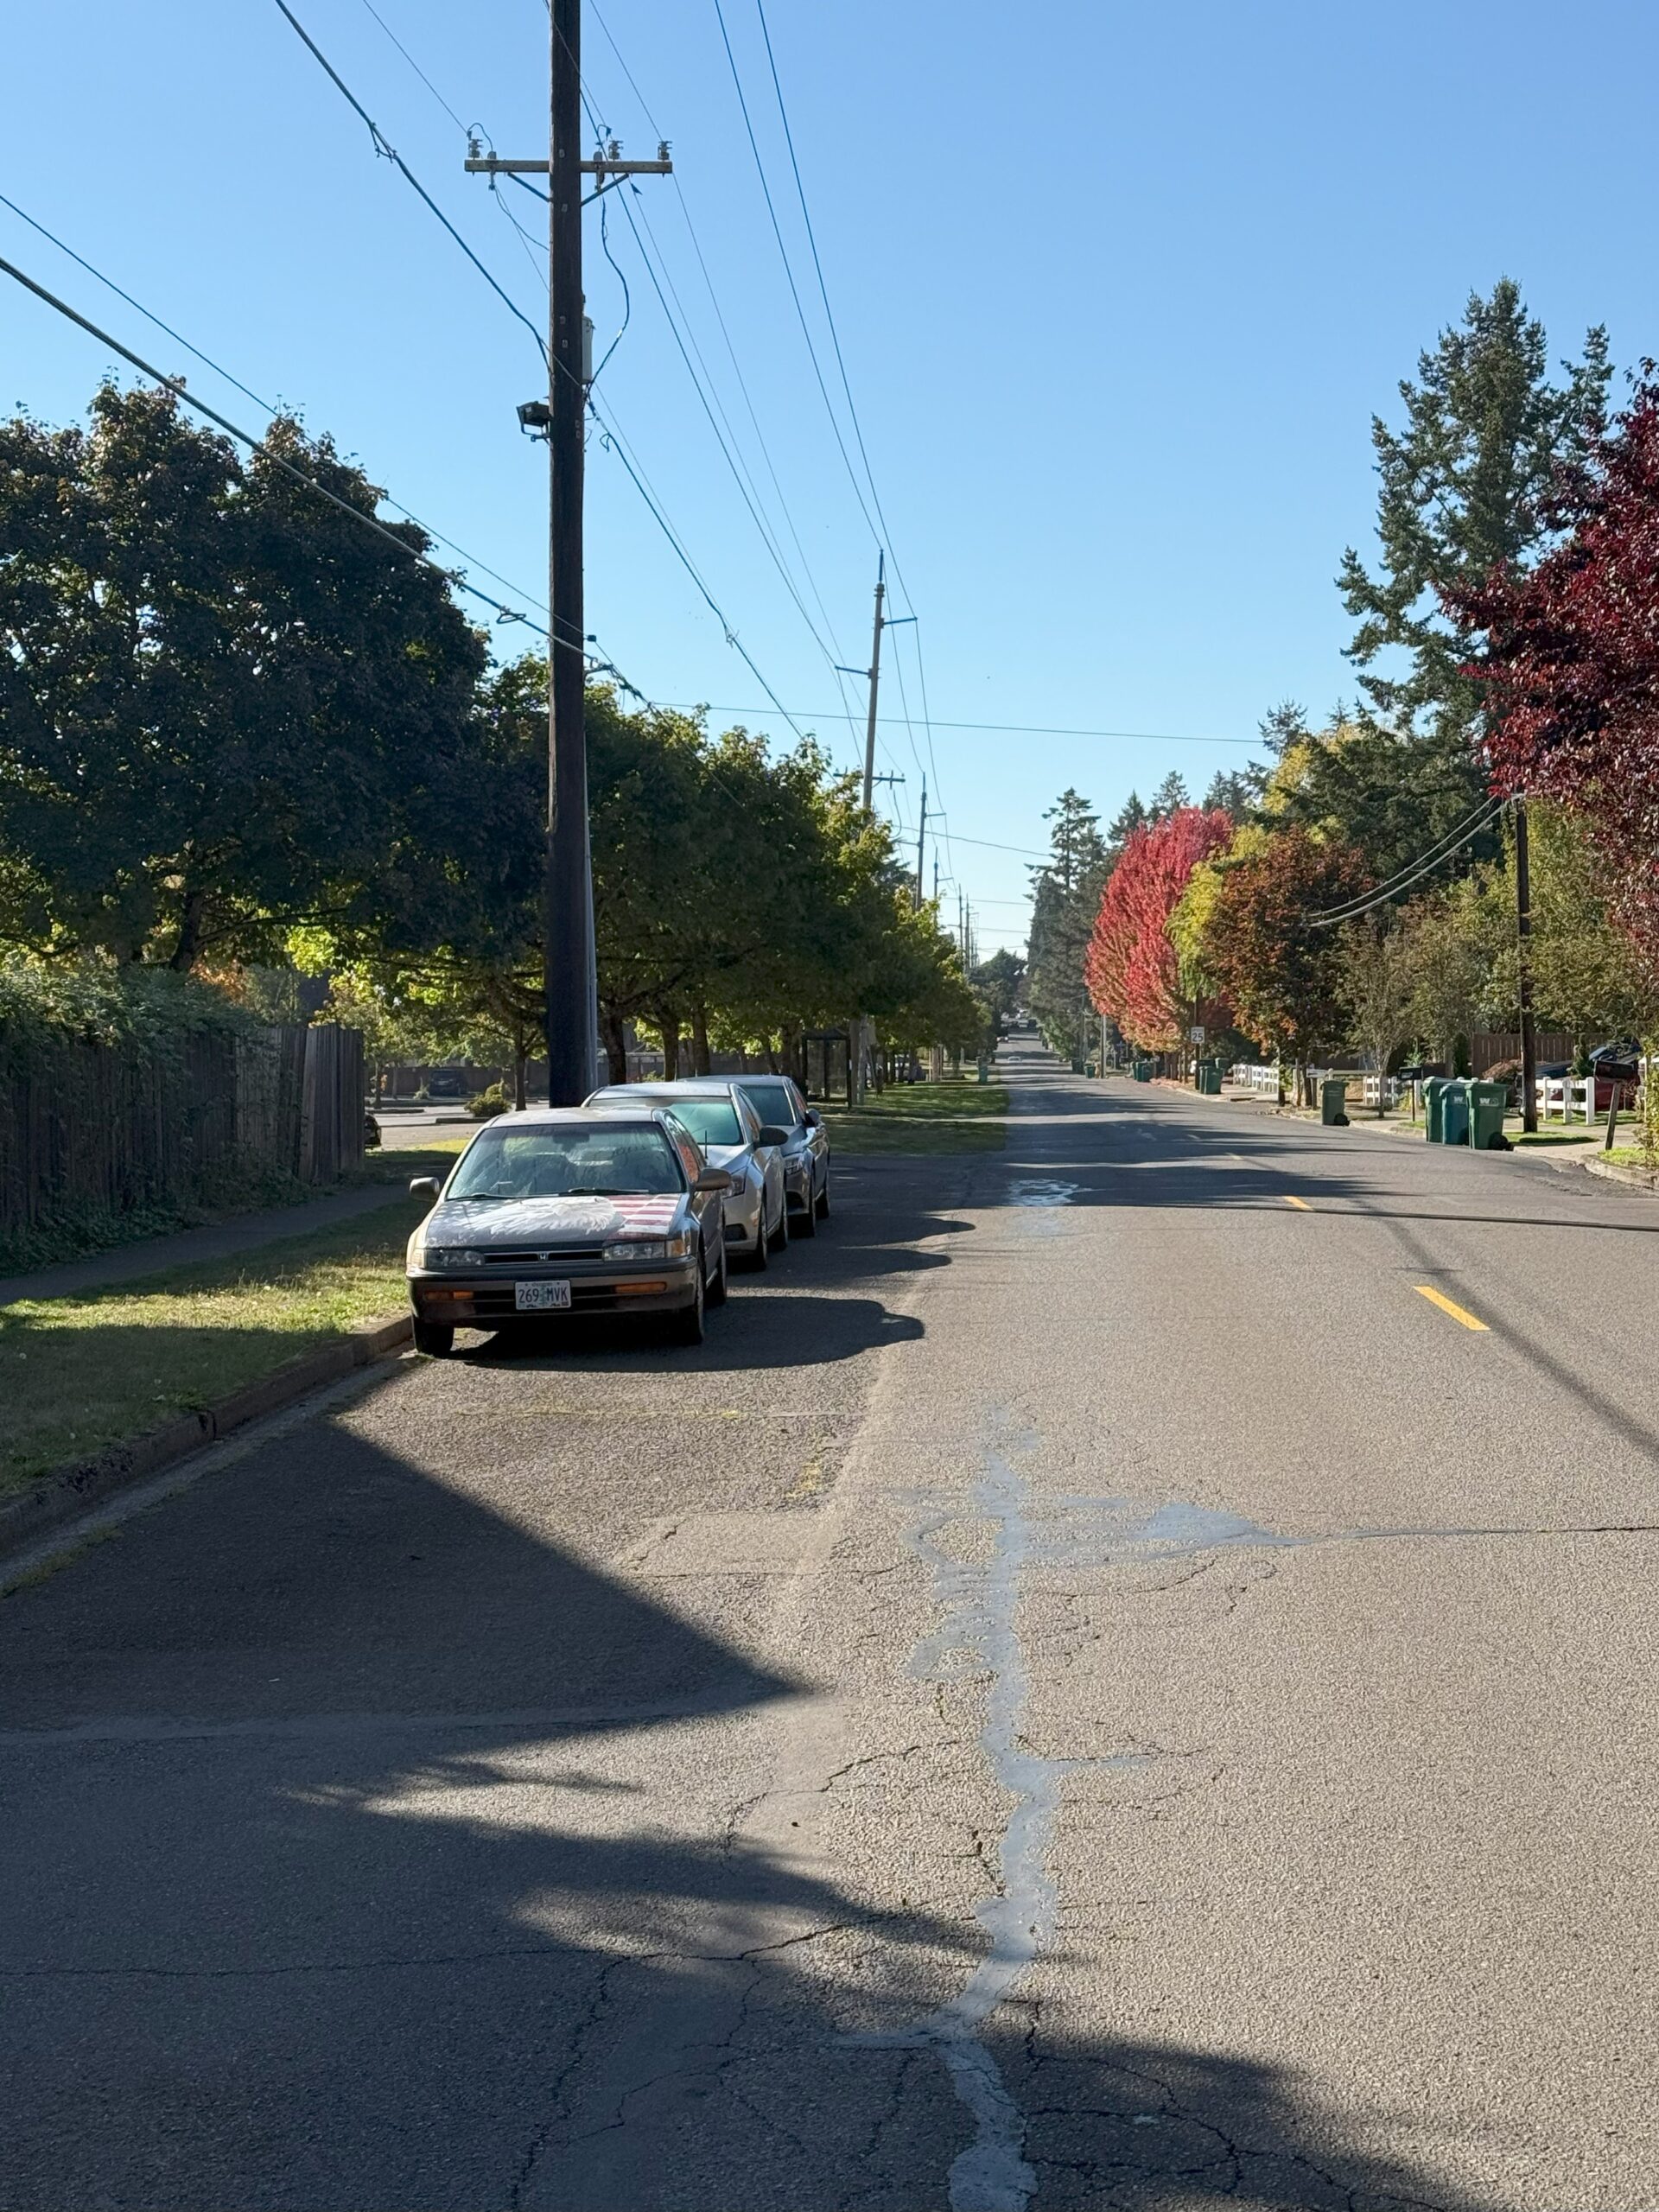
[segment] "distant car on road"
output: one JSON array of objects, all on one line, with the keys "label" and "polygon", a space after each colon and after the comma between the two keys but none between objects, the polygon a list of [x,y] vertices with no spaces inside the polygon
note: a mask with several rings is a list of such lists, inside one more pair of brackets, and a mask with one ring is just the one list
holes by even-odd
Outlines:
[{"label": "distant car on road", "polygon": [[782,1152],[789,1134],[782,1126],[766,1124],[743,1095],[736,1078],[710,1077],[607,1087],[594,1092],[585,1103],[589,1109],[634,1109],[646,1107],[665,1109],[683,1122],[713,1165],[728,1173],[733,1185],[724,1202],[726,1245],[733,1255],[756,1269],[766,1269],[772,1254],[785,1249],[789,1239],[789,1219]]},{"label": "distant car on road", "polygon": [[791,1236],[814,1236],[817,1221],[830,1217],[830,1138],[819,1112],[810,1106],[791,1077],[769,1075],[734,1077],[736,1084],[764,1124],[787,1131],[786,1140],[780,1148]]},{"label": "distant car on road", "polygon": [[721,1210],[731,1178],[710,1164],[689,1131],[671,1115],[566,1109],[532,1110],[490,1122],[473,1139],[441,1188],[437,1178],[416,1178],[409,1187],[436,1202],[408,1244],[407,1268],[416,1349],[438,1357],[450,1352],[457,1325],[498,1329],[540,1316],[664,1315],[676,1342],[702,1342],[706,1307],[724,1302],[727,1262]]}]

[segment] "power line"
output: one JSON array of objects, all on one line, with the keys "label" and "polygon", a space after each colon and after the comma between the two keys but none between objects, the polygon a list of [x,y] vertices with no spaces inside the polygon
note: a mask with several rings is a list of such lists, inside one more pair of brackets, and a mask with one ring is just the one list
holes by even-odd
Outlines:
[{"label": "power line", "polygon": [[805,736],[789,714],[741,642],[631,457],[620,429],[607,419],[590,396],[588,404],[595,420],[685,570],[712,613],[721,623],[728,642],[738,652],[772,702],[773,708],[787,721],[799,740]]},{"label": "power line", "polygon": [[[939,728],[993,733],[1164,743],[1178,742],[1221,746],[1254,747],[1258,741],[1179,734],[1014,724],[940,718],[934,725]],[[765,714],[768,709],[750,706],[718,706],[711,711],[736,714]],[[836,714],[838,709],[797,709],[790,710],[803,720],[818,719]],[[901,726],[903,716],[879,716],[879,721],[890,726]]]},{"label": "power line", "polygon": [[483,263],[379,130],[374,121],[283,0],[275,0],[275,4],[369,131],[377,155],[390,160],[514,317],[531,333],[550,377],[551,365],[544,337]]},{"label": "power line", "polygon": [[1379,906],[1394,900],[1478,836],[1501,813],[1507,801],[1496,798],[1459,833],[1438,841],[1419,861],[1409,864],[1382,887],[1358,899],[1304,918],[1306,927],[1324,928],[1358,918]]},{"label": "power line", "polygon": [[402,56],[459,130],[465,133],[467,128],[434,82],[427,74],[373,4],[373,0],[362,0],[365,9]]},{"label": "power line", "polygon": [[[433,569],[449,584],[490,607],[502,621],[520,623],[566,650],[584,651],[582,644],[551,638],[548,631],[521,611],[499,601],[435,561],[363,508],[356,506],[191,392],[180,378],[169,377],[7,260],[0,257],[0,270],[196,412],[207,417],[251,451],[262,451],[273,465],[412,559]],[[613,674],[631,692],[636,690],[611,664],[599,664],[593,672]]]},{"label": "power line", "polygon": [[720,0],[714,0],[715,10],[760,185],[790,289],[833,433],[859,505],[873,537],[879,544],[882,539],[852,464],[830,397],[801,299],[775,207],[723,16]]},{"label": "power line", "polygon": [[[252,389],[161,318],[11,200],[0,194],[0,202],[107,289],[267,414],[275,416],[283,410]],[[500,574],[391,497],[383,495],[385,504],[472,565],[546,613],[546,606],[513,580]]]}]

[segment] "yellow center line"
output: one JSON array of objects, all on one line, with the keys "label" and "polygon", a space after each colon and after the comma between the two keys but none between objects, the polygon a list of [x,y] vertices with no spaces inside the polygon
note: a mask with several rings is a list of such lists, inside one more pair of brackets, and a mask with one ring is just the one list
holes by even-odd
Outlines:
[{"label": "yellow center line", "polygon": [[1488,1325],[1433,1287],[1427,1285],[1417,1285],[1413,1287],[1417,1292],[1465,1327],[1474,1332],[1487,1332]]},{"label": "yellow center line", "polygon": [[1308,1202],[1299,1197],[1286,1194],[1284,1202],[1288,1205],[1300,1210],[1312,1211]]}]

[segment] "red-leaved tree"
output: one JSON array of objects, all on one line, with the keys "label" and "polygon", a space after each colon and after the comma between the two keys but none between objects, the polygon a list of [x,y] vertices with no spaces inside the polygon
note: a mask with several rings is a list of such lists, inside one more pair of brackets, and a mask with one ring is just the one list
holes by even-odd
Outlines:
[{"label": "red-leaved tree", "polygon": [[1148,1051],[1173,1051],[1179,1045],[1186,1022],[1215,1010],[1194,1009],[1182,995],[1176,953],[1166,931],[1169,919],[1197,864],[1226,844],[1231,836],[1232,820],[1224,810],[1183,807],[1133,832],[1104,888],[1085,961],[1085,976],[1095,1008],[1113,1020],[1128,1039]]},{"label": "red-leaved tree", "polygon": [[1310,925],[1313,918],[1354,898],[1369,887],[1365,863],[1355,848],[1319,838],[1299,824],[1274,832],[1259,848],[1224,868],[1206,921],[1205,964],[1228,995],[1238,1026],[1264,1050],[1301,1066],[1323,1059],[1344,1043],[1351,1019],[1339,929]]},{"label": "red-leaved tree", "polygon": [[1487,632],[1488,658],[1472,671],[1484,683],[1491,723],[1486,747],[1494,785],[1500,792],[1552,797],[1582,817],[1610,869],[1610,906],[1659,985],[1659,383],[1650,363],[1631,404],[1594,447],[1587,464],[1561,480],[1549,518],[1568,534],[1528,573],[1499,573],[1447,601],[1459,618]]}]

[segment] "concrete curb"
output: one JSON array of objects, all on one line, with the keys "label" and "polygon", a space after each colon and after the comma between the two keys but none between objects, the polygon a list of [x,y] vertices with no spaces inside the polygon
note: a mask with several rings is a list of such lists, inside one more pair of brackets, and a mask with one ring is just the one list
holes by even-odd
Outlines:
[{"label": "concrete curb", "polygon": [[337,1342],[297,1359],[200,1411],[181,1417],[154,1431],[50,1471],[22,1494],[0,1504],[0,1556],[16,1549],[250,1422],[280,1409],[327,1383],[395,1351],[412,1339],[411,1319],[405,1315],[355,1326]]},{"label": "concrete curb", "polygon": [[1596,1158],[1587,1158],[1578,1162],[1586,1172],[1650,1195],[1659,1192],[1659,1177],[1643,1169],[1634,1169]]}]

